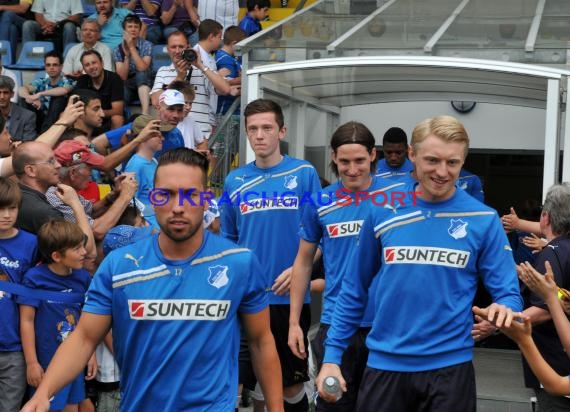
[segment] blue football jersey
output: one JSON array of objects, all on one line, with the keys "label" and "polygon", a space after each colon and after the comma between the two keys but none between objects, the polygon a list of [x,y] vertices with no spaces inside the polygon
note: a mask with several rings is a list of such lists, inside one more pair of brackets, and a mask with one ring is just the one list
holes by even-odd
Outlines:
[{"label": "blue football jersey", "polygon": [[[289,295],[278,296],[270,291],[274,281],[285,269],[292,266],[298,250],[299,242],[298,230],[303,207],[309,203],[312,194],[320,189],[318,174],[312,165],[306,161],[284,156],[282,161],[277,165],[266,169],[258,168],[254,162],[231,172],[226,178],[224,192],[218,201],[221,212],[221,231],[222,235],[253,251],[259,260],[263,269],[263,283],[270,296],[270,304],[289,304]],[[310,296],[308,291],[304,303],[310,302]]]},{"label": "blue football jersey", "polygon": [[157,234],[116,250],[106,257],[96,273],[88,293],[84,312],[113,316],[114,355],[121,370],[122,411],[156,411],[157,407],[166,411],[233,411],[238,382],[239,324],[238,313],[257,313],[269,305],[261,280],[259,263],[250,251],[205,230],[203,243],[193,256],[181,261],[173,261],[164,257],[159,248]]},{"label": "blue football jersey", "polygon": [[465,191],[478,200],[484,204],[484,193],[481,180],[478,176],[462,168],[457,182],[458,187]]},{"label": "blue football jersey", "polygon": [[[472,357],[473,340],[471,333],[473,322],[471,307],[480,277],[495,302],[506,305],[514,311],[521,311],[522,304],[512,252],[496,211],[484,205],[461,190],[456,190],[451,198],[440,202],[426,202],[418,198],[416,205],[406,204],[394,210],[382,208],[370,208],[370,216],[366,219],[359,235],[359,243],[353,258],[355,276],[345,276],[330,328],[324,362],[340,363],[342,353],[365,308],[365,296],[372,294],[377,313],[367,340],[369,350],[368,366],[378,369],[403,372],[414,372],[437,369],[470,361]],[[376,286],[368,290],[374,276],[378,277]],[[415,184],[410,183],[405,191],[413,191]]]},{"label": "blue football jersey", "polygon": [[[352,260],[352,252],[357,243],[358,235],[366,216],[364,203],[370,203],[369,207],[392,207],[388,194],[385,199],[382,193],[387,194],[404,184],[373,176],[370,187],[365,191],[375,197],[377,205],[372,204],[372,199],[362,199],[362,205],[355,198],[355,194],[343,186],[340,180],[324,189],[318,194],[313,195],[313,204],[306,207],[304,211],[300,233],[300,237],[311,243],[321,243],[322,247],[325,276],[325,285],[321,323],[330,325],[337,297],[340,291],[343,276],[355,276],[354,270],[355,266]],[[370,326],[374,315],[374,305],[370,299],[360,326],[366,327]]]},{"label": "blue football jersey", "polygon": [[408,174],[409,172],[413,171],[414,167],[413,163],[407,158],[406,158],[404,162],[400,167],[394,168],[388,165],[384,157],[377,162],[376,173],[377,176],[385,178],[389,178]]}]

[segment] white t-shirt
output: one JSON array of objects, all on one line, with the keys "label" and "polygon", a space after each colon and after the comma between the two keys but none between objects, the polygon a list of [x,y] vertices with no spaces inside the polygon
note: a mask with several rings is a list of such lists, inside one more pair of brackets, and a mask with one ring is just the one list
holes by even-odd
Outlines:
[{"label": "white t-shirt", "polygon": [[185,147],[193,149],[198,145],[204,141],[203,133],[198,124],[194,120],[190,112],[183,120],[182,122],[178,123],[177,127],[181,132],[183,136],[184,140]]}]

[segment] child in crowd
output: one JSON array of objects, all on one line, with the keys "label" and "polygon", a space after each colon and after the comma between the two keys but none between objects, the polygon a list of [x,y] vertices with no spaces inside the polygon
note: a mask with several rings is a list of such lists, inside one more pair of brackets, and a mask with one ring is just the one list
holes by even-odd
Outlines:
[{"label": "child in crowd", "polygon": [[[236,44],[246,38],[247,34],[240,27],[234,26],[230,26],[224,31],[223,40],[223,47],[215,52],[217,72],[228,80],[231,86],[241,87],[241,72],[242,68],[240,59],[235,54],[235,50]],[[235,100],[238,93],[233,93],[230,95],[223,95],[218,97],[218,102],[217,113],[222,115],[226,113]]]},{"label": "child in crowd", "polygon": [[148,222],[144,218],[143,214],[141,212],[137,207],[133,205],[129,205],[125,210],[119,219],[116,226],[122,225],[126,225],[139,227],[144,226],[148,226]]},{"label": "child in crowd", "polygon": [[[157,161],[154,154],[162,150],[164,138],[161,133],[156,136],[151,138],[146,141],[139,144],[135,153],[130,159],[125,167],[125,172],[134,172],[138,183],[138,190],[136,194],[136,199],[144,205],[143,214],[146,221],[154,228],[158,229],[158,225],[156,221],[153,206],[149,197],[154,186],[154,176],[157,165]],[[145,116],[139,116],[135,121],[135,127],[139,121],[147,123],[139,125],[143,127],[149,122],[155,122],[158,129],[160,126],[160,122],[149,117]]]},{"label": "child in crowd", "polygon": [[247,8],[248,12],[240,22],[239,27],[249,36],[250,36],[262,30],[262,27],[260,22],[266,18],[268,14],[268,10],[270,6],[270,0],[247,0]]},{"label": "child in crowd", "polygon": [[[221,50],[216,51],[216,62],[218,73],[228,80],[232,88],[232,94],[218,97],[217,116],[217,123],[220,124],[223,117],[229,110],[234,102],[241,93],[241,63],[239,59],[235,54],[235,48],[236,44],[247,37],[247,34],[240,28],[236,26],[230,26],[225,30],[223,40],[223,46]],[[240,112],[236,110],[217,135],[217,139],[212,145],[213,152],[212,165],[213,170],[218,159],[220,159],[225,151],[229,151],[232,161],[239,149],[240,118],[239,116]]]},{"label": "child in crowd", "polygon": [[17,183],[10,179],[0,176],[0,255],[3,259],[0,259],[0,383],[0,411],[13,412],[19,411],[26,387],[26,366],[23,354],[19,330],[19,316],[18,307],[14,295],[6,290],[9,283],[20,284],[25,272],[37,262],[37,243],[36,236],[14,227],[18,214],[19,206],[21,202],[21,192]]},{"label": "child in crowd", "polygon": [[[60,298],[41,300],[28,296],[18,296],[20,307],[20,327],[24,354],[27,366],[27,379],[30,386],[37,387],[40,383],[46,369],[60,343],[64,341],[75,328],[79,319],[84,298],[90,282],[90,274],[82,268],[87,253],[86,248],[88,237],[77,224],[61,220],[52,220],[42,225],[38,232],[38,244],[44,263],[29,270],[25,273],[22,284],[30,288],[45,291],[59,292]],[[49,410],[78,411],[78,405],[85,397],[84,377],[80,374],[76,379],[54,395]],[[87,379],[93,379],[96,373],[97,363],[93,355],[88,364]]]}]

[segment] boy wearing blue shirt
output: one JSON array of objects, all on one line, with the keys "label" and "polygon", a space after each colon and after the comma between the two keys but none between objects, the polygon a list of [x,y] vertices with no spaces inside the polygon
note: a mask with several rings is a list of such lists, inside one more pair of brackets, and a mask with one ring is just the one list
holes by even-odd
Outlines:
[{"label": "boy wearing blue shirt", "polygon": [[[305,208],[299,233],[301,238],[297,255],[293,268],[291,283],[291,312],[289,322],[289,345],[294,354],[300,358],[307,358],[303,332],[298,324],[304,297],[311,277],[313,262],[317,248],[321,246],[323,256],[325,277],[325,286],[320,328],[311,344],[317,363],[317,369],[321,366],[324,353],[324,341],[332,319],[334,308],[344,275],[349,274],[354,263],[351,259],[351,253],[356,244],[356,240],[366,215],[361,204],[356,204],[355,196],[363,197],[364,193],[371,194],[396,189],[403,184],[387,180],[373,175],[376,163],[375,138],[367,127],[361,123],[351,121],[339,127],[332,136],[331,142],[332,156],[331,168],[340,180],[312,196],[314,202]],[[316,403],[316,411],[324,411],[351,412],[356,410],[356,400],[362,374],[366,366],[368,351],[364,342],[369,331],[374,314],[374,305],[369,301],[366,313],[357,332],[352,337],[348,348],[343,357],[341,367],[342,373],[347,383],[348,391],[334,404],[318,399]],[[339,202],[348,203],[346,196],[352,201],[339,208]],[[382,202],[381,195],[377,195],[378,202]]]},{"label": "boy wearing blue shirt", "polygon": [[[39,249],[46,263],[30,269],[26,272],[22,284],[30,288],[48,291],[72,293],[85,295],[91,279],[89,272],[82,268],[86,255],[86,236],[79,226],[74,223],[61,220],[51,220],[44,224],[38,232],[38,241]],[[18,296],[20,307],[22,343],[26,360],[28,384],[36,388],[43,379],[44,372],[60,344],[70,337],[79,320],[83,298],[73,302],[50,300],[39,300],[30,296]],[[59,410],[75,408],[85,397],[84,377],[80,370],[72,378],[71,382],[56,393],[50,403],[50,410]],[[96,359],[91,357],[87,379],[94,379],[96,371]]]},{"label": "boy wearing blue shirt", "polygon": [[21,284],[24,273],[37,261],[37,241],[34,235],[14,227],[18,215],[18,211],[21,200],[21,193],[17,183],[4,177],[0,177],[0,319],[0,382],[0,410],[10,412],[19,411],[26,387],[26,366],[23,354],[19,329],[19,311],[14,294],[2,290],[2,283],[7,282]]},{"label": "boy wearing blue shirt", "polygon": [[[235,45],[247,37],[246,33],[240,28],[236,26],[230,26],[224,31],[223,40],[223,47],[215,52],[216,66],[219,74],[229,81],[230,85],[240,87],[241,85],[241,69],[242,71],[241,59],[235,55]],[[217,115],[225,115],[237,97],[232,95],[221,95],[218,98]]]},{"label": "boy wearing blue shirt", "polygon": [[268,14],[268,10],[270,6],[270,0],[247,0],[247,13],[244,17],[239,23],[239,27],[246,33],[248,37],[262,30],[262,27],[260,22],[266,18]]},{"label": "boy wearing blue shirt", "polygon": [[121,411],[154,412],[158,408],[167,411],[230,411],[234,409],[237,386],[237,364],[240,320],[248,336],[256,373],[260,380],[271,412],[282,412],[281,373],[273,337],[270,331],[267,298],[261,280],[259,263],[251,251],[203,230],[203,213],[208,204],[199,200],[206,189],[208,161],[202,154],[186,148],[170,150],[160,158],[155,177],[155,188],[161,188],[162,197],[156,197],[155,215],[161,229],[159,233],[113,251],[102,262],[93,279],[80,322],[71,337],[64,342],[54,358],[34,396],[22,411],[45,410],[50,396],[83,367],[91,353],[113,325],[114,354],[120,368],[124,373],[121,377],[122,392]]},{"label": "boy wearing blue shirt", "polygon": [[[158,229],[158,225],[156,221],[153,206],[149,198],[149,196],[154,186],[153,182],[156,169],[158,163],[154,155],[163,149],[164,134],[158,134],[144,142],[140,143],[135,154],[130,158],[125,168],[125,172],[130,172],[134,173],[139,186],[135,197],[144,205],[143,214],[144,218],[154,228]],[[142,115],[136,118],[133,127],[135,134],[143,129],[148,123],[152,123],[158,131],[161,122],[147,115]]]},{"label": "boy wearing blue shirt", "polygon": [[[288,294],[292,267],[299,241],[298,228],[302,213],[302,199],[320,189],[318,174],[310,163],[281,154],[279,146],[287,131],[281,107],[274,100],[258,99],[249,103],[244,110],[246,132],[249,142],[255,153],[255,161],[231,172],[225,180],[224,192],[218,203],[221,208],[221,235],[253,251],[264,269],[261,280],[269,299],[271,314],[271,328],[275,338],[283,372],[285,411],[307,411],[309,399],[304,395],[303,382],[308,380],[307,360],[297,358],[288,347],[289,298]],[[255,389],[255,378],[248,379],[247,356],[242,356],[240,363],[241,382],[249,389]],[[306,336],[310,323],[309,293],[304,298],[300,324]]]},{"label": "boy wearing blue shirt", "polygon": [[[496,212],[457,188],[456,183],[468,150],[469,139],[463,125],[451,116],[438,116],[421,122],[414,130],[409,154],[418,179],[406,186],[404,192],[418,192],[416,201],[391,208],[372,207],[364,220],[352,261],[351,276],[344,277],[325,345],[324,362],[317,380],[320,395],[331,402],[335,399],[322,390],[324,377],[332,375],[339,379],[344,390],[346,386],[339,367],[343,352],[350,338],[361,322],[368,296],[374,297],[375,315],[366,342],[369,350],[368,363],[362,379],[356,410],[363,412],[374,411],[476,411],[475,377],[472,363],[474,338],[472,334],[473,320],[471,308],[479,277],[492,297],[488,319],[499,327],[512,322],[513,312],[521,311],[522,303],[512,253]],[[376,286],[371,281],[377,276]]]}]

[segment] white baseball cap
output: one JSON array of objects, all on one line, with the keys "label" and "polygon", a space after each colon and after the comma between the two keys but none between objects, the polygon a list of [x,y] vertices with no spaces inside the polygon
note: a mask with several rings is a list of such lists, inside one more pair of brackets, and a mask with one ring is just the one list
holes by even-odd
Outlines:
[{"label": "white baseball cap", "polygon": [[170,89],[166,89],[161,95],[158,102],[166,104],[167,106],[178,105],[184,105],[185,103],[184,95],[180,92],[176,90]]}]

